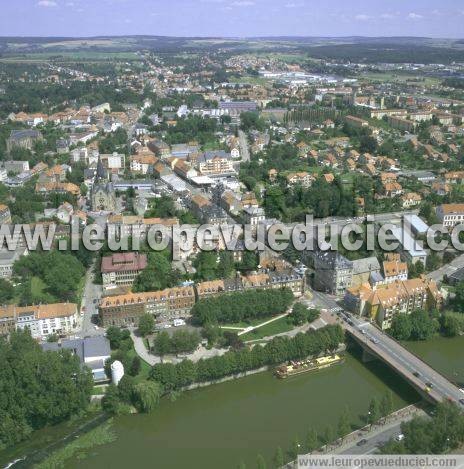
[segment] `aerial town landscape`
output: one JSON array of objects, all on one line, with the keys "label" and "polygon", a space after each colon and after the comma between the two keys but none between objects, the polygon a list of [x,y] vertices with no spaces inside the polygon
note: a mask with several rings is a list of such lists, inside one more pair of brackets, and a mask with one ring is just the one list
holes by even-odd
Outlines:
[{"label": "aerial town landscape", "polygon": [[[464,454],[464,43],[463,13],[449,0],[433,9],[430,0],[395,2],[402,7],[383,8],[379,2],[351,1],[342,14],[336,5],[314,14],[315,30],[299,21],[312,15],[312,2],[289,3],[280,10],[277,2],[213,0],[196,2],[173,0],[165,11],[144,0],[104,0],[92,12],[82,10],[88,1],[21,0],[8,6],[9,19],[0,19],[0,468],[128,468],[257,469],[342,466],[306,466],[303,458],[319,456],[439,455],[441,463]],[[225,24],[221,33],[200,26],[205,15]],[[103,3],[115,12],[105,25]],[[186,13],[175,26],[176,5]],[[267,23],[255,16],[268,6]],[[25,7],[33,9],[23,20],[20,11]]]}]

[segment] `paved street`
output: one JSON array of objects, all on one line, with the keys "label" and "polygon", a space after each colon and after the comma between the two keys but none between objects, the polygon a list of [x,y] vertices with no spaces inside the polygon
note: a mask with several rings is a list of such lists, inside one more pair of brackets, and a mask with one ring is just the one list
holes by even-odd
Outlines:
[{"label": "paved street", "polygon": [[446,274],[448,276],[464,266],[464,253],[454,259],[453,261],[446,265],[434,271],[427,274],[427,277],[437,282],[441,282]]},{"label": "paved street", "polygon": [[100,328],[97,329],[95,325],[92,321],[92,317],[98,314],[98,302],[102,295],[102,287],[93,283],[94,278],[93,267],[92,265],[87,271],[81,306],[82,320],[82,326],[80,335],[84,336],[97,335],[104,335],[104,329]]},{"label": "paved street", "polygon": [[228,349],[219,349],[215,348],[207,349],[200,345],[193,353],[180,357],[170,355],[163,357],[163,361],[159,356],[150,353],[145,346],[143,339],[135,334],[132,330],[131,335],[134,345],[135,350],[139,357],[152,366],[158,363],[164,362],[165,363],[178,363],[185,359],[188,359],[194,362],[196,362],[203,358],[204,359],[222,355],[228,351]]},{"label": "paved street", "polygon": [[[428,388],[428,393],[433,400],[440,401],[451,398],[454,402],[459,402],[464,396],[460,389],[439,373],[406,349],[399,343],[364,318],[359,318],[345,311],[348,319],[342,320],[338,319],[341,325],[368,350],[391,366],[414,386],[424,392]],[[335,311],[342,309],[337,303],[335,297],[314,291],[312,300],[307,300],[307,304],[325,308],[331,316],[335,318]],[[328,315],[321,315],[324,318]]]},{"label": "paved street", "polygon": [[[424,411],[415,407],[411,406],[397,412],[384,424],[373,425],[368,431],[358,431],[353,433],[351,438],[346,438],[348,441],[332,451],[333,454],[372,454],[376,452],[378,448],[393,438],[397,437],[401,432],[401,424],[410,420],[416,416],[422,416],[426,415]],[[367,440],[364,444],[358,445],[361,440]]]},{"label": "paved street", "polygon": [[247,137],[245,133],[241,130],[239,130],[238,133],[239,138],[240,150],[241,158],[243,162],[246,162],[250,160],[250,156]]},{"label": "paved street", "polygon": [[349,315],[349,319],[342,321],[343,327],[367,349],[392,367],[406,379],[415,387],[425,393],[426,391],[432,400],[439,401],[449,399],[457,403],[464,398],[464,395],[457,386],[452,383],[385,333],[372,324],[366,321],[365,318],[359,318]]}]

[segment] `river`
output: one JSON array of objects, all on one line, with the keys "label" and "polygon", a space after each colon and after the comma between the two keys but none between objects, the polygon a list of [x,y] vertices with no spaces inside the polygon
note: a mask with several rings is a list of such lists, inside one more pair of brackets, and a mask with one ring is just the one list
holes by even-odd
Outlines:
[{"label": "river", "polygon": [[[240,461],[244,461],[249,469],[256,467],[256,455],[261,453],[269,464],[277,446],[288,449],[297,435],[302,443],[309,427],[321,432],[329,425],[336,428],[339,416],[345,407],[349,407],[353,425],[360,425],[373,396],[381,397],[389,388],[393,391],[395,409],[419,400],[414,390],[381,362],[362,363],[357,349],[347,353],[345,362],[325,370],[309,373],[283,380],[276,379],[268,372],[183,393],[174,403],[165,398],[152,415],[132,415],[115,418],[113,427],[118,437],[114,443],[92,449],[85,459],[76,458],[66,462],[66,468],[95,468],[110,467],[114,469],[130,467],[164,469],[179,469],[185,467],[196,469],[236,469]],[[407,347],[444,374],[464,384],[464,363],[462,356],[464,337],[449,339],[439,337],[427,342],[405,343]]]},{"label": "river", "polygon": [[154,414],[126,416],[115,419],[114,428],[118,436],[117,441],[104,447],[95,448],[89,458],[73,461],[66,467],[81,468],[128,468],[135,463],[137,468],[179,469],[185,467],[197,469],[235,469],[242,459],[249,467],[255,467],[257,454],[262,454],[269,463],[278,445],[287,450],[297,434],[301,442],[310,427],[322,432],[329,425],[336,427],[340,414],[347,405],[351,413],[353,424],[360,425],[373,395],[381,397],[389,388],[393,389],[396,409],[419,399],[416,393],[405,383],[401,381],[382,363],[373,362],[365,366],[355,354],[348,354],[344,363],[322,371],[310,373],[279,381],[269,372],[184,393],[174,402],[164,400]]}]

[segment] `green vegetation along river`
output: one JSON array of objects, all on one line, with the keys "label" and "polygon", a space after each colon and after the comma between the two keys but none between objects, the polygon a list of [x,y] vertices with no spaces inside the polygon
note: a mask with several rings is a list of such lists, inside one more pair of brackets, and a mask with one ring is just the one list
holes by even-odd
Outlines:
[{"label": "green vegetation along river", "polygon": [[92,449],[90,455],[84,459],[75,459],[66,463],[66,468],[126,468],[135,465],[139,468],[176,469],[186,467],[197,469],[235,469],[242,459],[249,467],[255,467],[257,454],[262,454],[269,462],[278,445],[287,450],[297,435],[302,443],[309,428],[313,428],[321,432],[329,425],[336,427],[340,415],[347,405],[352,416],[352,423],[360,425],[373,395],[380,398],[390,387],[394,393],[394,405],[398,408],[418,400],[416,393],[380,362],[374,362],[364,365],[356,355],[347,354],[345,363],[320,371],[296,376],[286,380],[277,380],[269,371],[238,380],[184,393],[174,402],[165,399],[152,415],[132,415],[115,418],[113,427],[118,439],[110,444]]}]

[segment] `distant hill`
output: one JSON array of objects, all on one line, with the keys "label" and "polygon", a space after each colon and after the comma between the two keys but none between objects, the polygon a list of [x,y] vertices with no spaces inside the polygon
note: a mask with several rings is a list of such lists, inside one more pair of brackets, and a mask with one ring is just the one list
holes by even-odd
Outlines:
[{"label": "distant hill", "polygon": [[0,37],[0,53],[4,56],[11,56],[44,52],[56,54],[67,52],[85,51],[104,52],[134,52],[140,50],[150,50],[161,53],[174,53],[182,51],[220,50],[218,51],[238,52],[249,49],[268,51],[280,51],[305,53],[314,58],[344,62],[348,61],[370,63],[377,62],[400,63],[410,62],[415,63],[449,63],[455,61],[464,62],[464,40],[438,39],[423,37],[362,37],[358,36],[344,37],[291,37],[287,36],[238,38],[216,37],[175,37],[140,35],[130,36],[106,36],[73,38],[69,37]]}]

